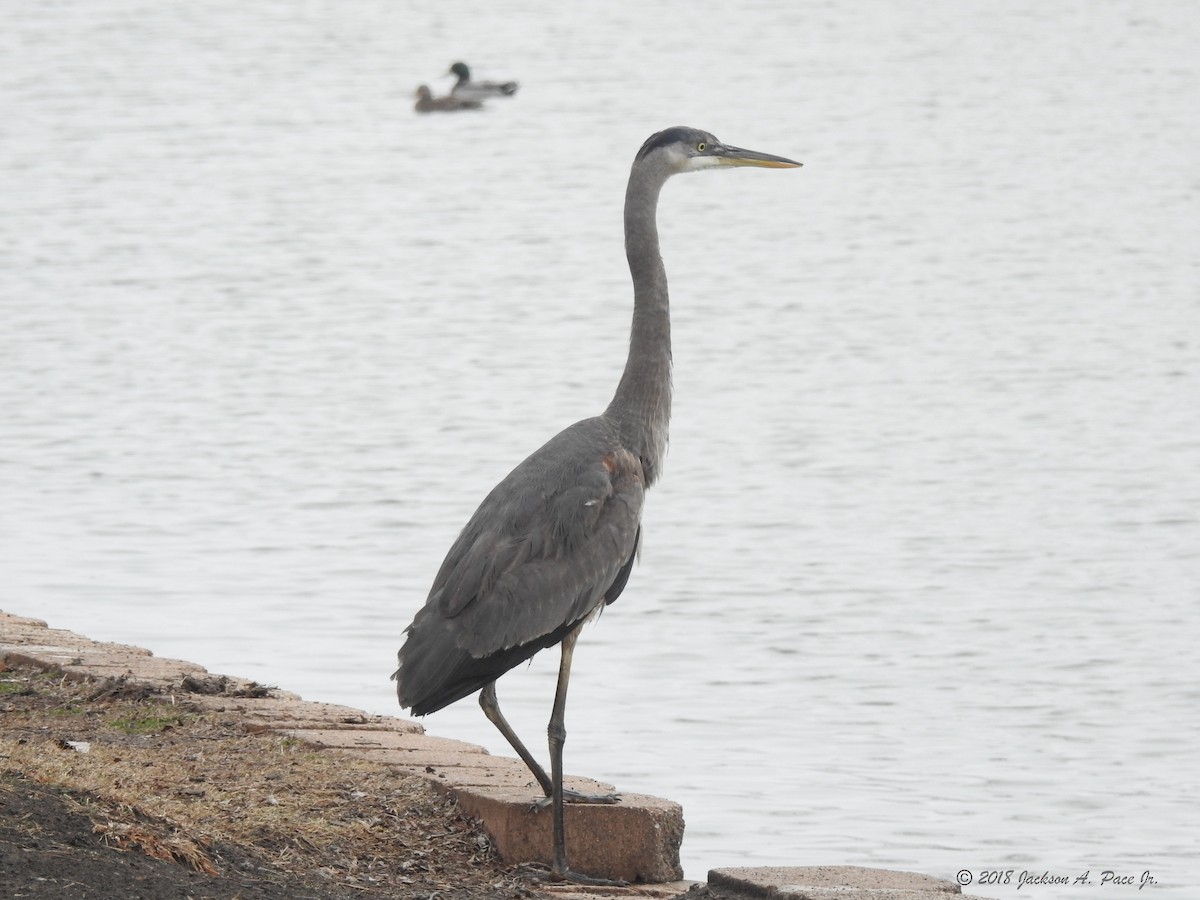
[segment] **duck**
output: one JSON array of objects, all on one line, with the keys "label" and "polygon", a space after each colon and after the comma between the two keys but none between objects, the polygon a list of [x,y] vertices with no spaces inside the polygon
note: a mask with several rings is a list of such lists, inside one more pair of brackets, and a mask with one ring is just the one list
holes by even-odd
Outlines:
[{"label": "duck", "polygon": [[514,81],[501,82],[481,81],[471,81],[469,67],[464,63],[460,61],[454,63],[447,73],[457,76],[457,81],[451,89],[451,96],[467,99],[482,100],[494,97],[511,96],[518,90],[518,83]]},{"label": "duck", "polygon": [[417,113],[444,112],[450,112],[481,109],[483,105],[481,100],[464,98],[455,96],[434,97],[428,85],[420,85],[415,94],[417,98],[414,108]]}]

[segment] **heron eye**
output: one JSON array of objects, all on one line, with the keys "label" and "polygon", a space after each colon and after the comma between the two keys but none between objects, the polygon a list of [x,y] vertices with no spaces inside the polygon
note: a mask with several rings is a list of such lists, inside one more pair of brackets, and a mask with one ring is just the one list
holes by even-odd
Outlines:
[{"label": "heron eye", "polygon": [[704,152],[706,149],[706,143],[702,141],[697,143],[696,148],[698,152]]}]

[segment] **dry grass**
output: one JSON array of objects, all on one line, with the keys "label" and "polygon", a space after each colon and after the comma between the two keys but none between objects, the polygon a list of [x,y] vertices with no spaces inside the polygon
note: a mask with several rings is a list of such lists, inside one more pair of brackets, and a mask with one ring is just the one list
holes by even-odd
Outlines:
[{"label": "dry grass", "polygon": [[0,767],[34,781],[66,789],[109,845],[184,864],[199,872],[214,874],[222,868],[221,846],[238,847],[255,860],[260,876],[295,875],[352,888],[364,896],[463,891],[500,896],[527,895],[529,891],[502,868],[483,830],[422,779],[397,777],[386,768],[330,751],[320,751],[279,735],[246,733],[238,721],[155,696],[122,696],[32,670],[0,671],[0,707],[4,710],[0,739]]}]

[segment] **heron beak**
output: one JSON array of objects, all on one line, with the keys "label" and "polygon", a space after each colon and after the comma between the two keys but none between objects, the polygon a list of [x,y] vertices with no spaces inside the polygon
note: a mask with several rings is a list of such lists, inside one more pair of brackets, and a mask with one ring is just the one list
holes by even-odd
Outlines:
[{"label": "heron beak", "polygon": [[714,157],[721,165],[732,166],[747,166],[773,168],[787,168],[800,167],[802,163],[778,156],[740,148],[722,145],[714,150]]}]

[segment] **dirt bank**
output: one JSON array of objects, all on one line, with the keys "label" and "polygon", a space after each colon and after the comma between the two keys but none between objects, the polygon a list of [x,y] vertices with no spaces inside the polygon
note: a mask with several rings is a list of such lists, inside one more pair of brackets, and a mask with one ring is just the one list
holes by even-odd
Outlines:
[{"label": "dirt bank", "polygon": [[532,898],[540,892],[527,873],[501,865],[484,831],[423,779],[397,777],[385,767],[305,745],[275,733],[251,734],[237,718],[201,709],[185,693],[161,694],[144,685],[69,680],[58,671],[0,664],[0,896],[18,898],[212,898],[218,900],[269,898]]}]

